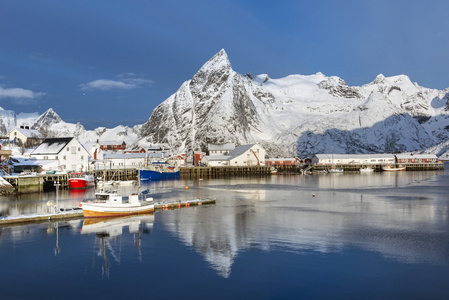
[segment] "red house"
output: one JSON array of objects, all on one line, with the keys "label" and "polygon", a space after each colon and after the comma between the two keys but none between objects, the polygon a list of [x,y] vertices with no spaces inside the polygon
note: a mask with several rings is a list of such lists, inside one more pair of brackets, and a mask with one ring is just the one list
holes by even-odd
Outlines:
[{"label": "red house", "polygon": [[274,166],[288,166],[286,165],[292,166],[299,165],[300,161],[301,160],[297,157],[293,158],[276,158],[266,159],[265,161],[267,165]]},{"label": "red house", "polygon": [[118,143],[114,141],[107,141],[103,142],[100,142],[100,149],[104,150],[121,151],[126,149],[126,144],[124,141],[120,144],[116,144]]}]

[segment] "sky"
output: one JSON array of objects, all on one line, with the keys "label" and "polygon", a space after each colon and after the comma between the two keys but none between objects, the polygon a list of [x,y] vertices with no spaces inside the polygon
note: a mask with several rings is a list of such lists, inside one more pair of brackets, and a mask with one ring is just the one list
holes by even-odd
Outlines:
[{"label": "sky", "polygon": [[390,76],[405,74],[413,81],[424,87],[442,90],[449,87],[449,1],[419,0],[315,0],[278,1],[254,0],[192,0],[188,1],[120,0],[0,0],[0,107],[20,113],[42,113],[51,108],[65,121],[71,123],[80,122],[87,130],[102,126],[110,128],[120,125],[132,126],[145,123],[155,108],[176,91],[182,83],[192,78],[202,65],[222,49],[226,51],[233,68],[237,73],[268,74],[270,78],[280,78],[293,74],[309,75],[321,72],[327,76],[340,76],[349,86],[358,86],[371,82],[379,74]]}]

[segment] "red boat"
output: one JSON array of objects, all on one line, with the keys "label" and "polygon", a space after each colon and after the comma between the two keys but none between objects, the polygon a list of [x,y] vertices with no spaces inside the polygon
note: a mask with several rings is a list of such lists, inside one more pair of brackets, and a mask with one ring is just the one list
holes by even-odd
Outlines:
[{"label": "red boat", "polygon": [[71,176],[69,180],[69,184],[71,189],[84,189],[92,187],[95,185],[94,177],[93,175],[89,175],[82,173],[71,173]]}]

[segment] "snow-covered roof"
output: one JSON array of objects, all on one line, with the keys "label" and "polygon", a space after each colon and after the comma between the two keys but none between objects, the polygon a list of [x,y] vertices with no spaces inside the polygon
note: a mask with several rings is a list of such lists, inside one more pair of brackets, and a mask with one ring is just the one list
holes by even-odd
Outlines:
[{"label": "snow-covered roof", "polygon": [[316,154],[315,156],[319,159],[349,159],[353,158],[354,159],[368,159],[379,158],[383,159],[388,158],[394,158],[394,154]]},{"label": "snow-covered roof", "polygon": [[396,155],[398,159],[437,159],[437,156],[434,154],[398,154]]},{"label": "snow-covered roof", "polygon": [[113,141],[100,141],[99,144],[102,145],[122,145],[123,143],[127,144],[123,141],[121,142]]},{"label": "snow-covered roof", "polygon": [[138,158],[145,158],[145,153],[124,153],[118,152],[120,153],[107,153],[104,155],[104,159],[121,159]]},{"label": "snow-covered roof", "polygon": [[26,137],[29,138],[42,138],[42,134],[37,130],[32,129],[20,128],[16,128],[14,129],[18,131]]},{"label": "snow-covered roof", "polygon": [[231,151],[235,148],[235,144],[233,143],[227,143],[223,144],[208,144],[208,150],[211,151]]},{"label": "snow-covered roof", "polygon": [[237,147],[228,154],[231,158],[230,159],[236,158],[237,157],[243,154],[257,144],[249,144],[247,145],[242,145]]},{"label": "snow-covered roof", "polygon": [[31,153],[32,155],[49,154],[57,154],[74,138],[71,137],[67,138],[48,138],[43,141],[41,145],[40,145]]},{"label": "snow-covered roof", "polygon": [[231,159],[231,156],[227,155],[214,155],[210,156],[206,156],[206,159],[209,161],[227,161]]},{"label": "snow-covered roof", "polygon": [[227,155],[218,155],[206,156],[206,158],[210,161],[222,161],[231,160],[245,153],[254,146],[258,144],[249,144],[247,145],[242,145],[237,147]]}]

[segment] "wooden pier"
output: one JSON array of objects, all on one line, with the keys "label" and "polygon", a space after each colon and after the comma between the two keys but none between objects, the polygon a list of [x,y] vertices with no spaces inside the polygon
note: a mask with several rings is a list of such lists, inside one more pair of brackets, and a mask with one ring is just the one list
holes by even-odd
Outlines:
[{"label": "wooden pier", "polygon": [[[52,221],[57,220],[79,219],[83,218],[83,213],[81,209],[72,210],[62,211],[58,213],[53,213],[34,215],[26,215],[15,217],[8,217],[0,218],[0,226],[4,226],[17,225],[27,223],[35,223]],[[181,208],[186,207],[198,206],[215,204],[217,200],[208,198],[208,199],[179,200],[165,201],[155,201],[154,207],[155,211],[158,210],[164,210]]]},{"label": "wooden pier", "polygon": [[[222,177],[247,176],[266,176],[271,174],[271,166],[225,166],[223,167],[184,167],[180,168],[180,178],[185,179],[215,178]],[[61,189],[69,189],[69,174],[56,174],[43,174],[20,176],[5,176],[4,179],[11,183],[18,193],[24,193],[41,192],[47,189],[54,189],[54,183],[59,182]],[[107,170],[96,170],[85,172],[88,174],[92,174],[96,179],[101,178],[106,181],[114,180],[121,181],[137,180],[138,173],[137,169],[109,169]],[[444,170],[444,162],[431,163],[419,164],[415,163],[411,164],[400,164],[406,167],[406,171],[421,171]],[[368,166],[375,169],[375,171],[381,171],[381,164],[372,165],[358,164],[337,164],[331,168],[341,168],[346,172],[358,172],[360,168]],[[275,166],[278,175],[285,174],[301,174],[301,170],[307,169],[308,165],[303,164],[296,166]],[[332,167],[330,165],[313,165],[309,170],[310,172],[326,170]]]},{"label": "wooden pier", "polygon": [[238,166],[234,167],[230,166],[227,167],[192,167],[180,168],[180,177],[184,179],[209,178],[225,177],[240,176],[256,176],[271,175],[271,166]]}]

